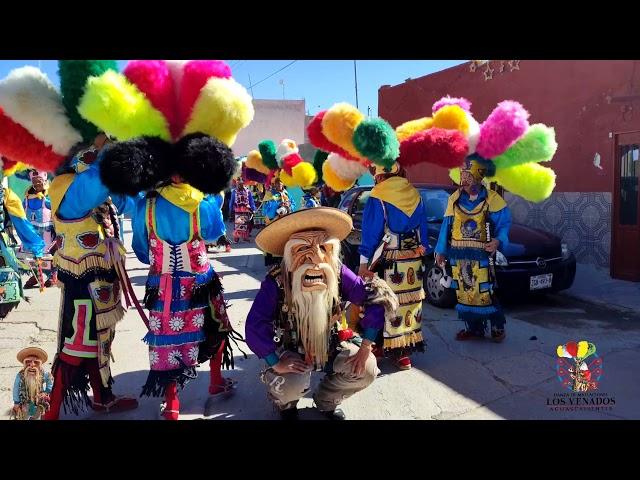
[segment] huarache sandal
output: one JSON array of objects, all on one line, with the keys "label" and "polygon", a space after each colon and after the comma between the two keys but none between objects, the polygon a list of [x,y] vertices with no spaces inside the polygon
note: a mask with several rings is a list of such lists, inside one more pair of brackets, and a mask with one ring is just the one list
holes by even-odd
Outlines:
[{"label": "huarache sandal", "polygon": [[505,339],[506,335],[505,329],[492,329],[491,333],[492,341],[498,343],[502,342]]},{"label": "huarache sandal", "polygon": [[396,360],[395,365],[396,363],[396,367],[400,370],[410,370],[412,367],[411,361],[409,357],[407,355]]},{"label": "huarache sandal", "polygon": [[138,407],[138,402],[135,398],[125,397],[114,397],[113,400],[105,404],[94,402],[92,404],[92,409],[99,412],[104,413],[111,413],[130,410],[134,409]]},{"label": "huarache sandal", "polygon": [[484,333],[469,331],[471,330],[469,330],[464,329],[459,331],[456,335],[455,339],[459,341],[474,340],[479,340],[484,338]]},{"label": "huarache sandal", "polygon": [[237,386],[237,381],[233,380],[229,378],[223,378],[224,384],[222,385],[211,385],[209,388],[209,395],[218,395],[232,392]]}]

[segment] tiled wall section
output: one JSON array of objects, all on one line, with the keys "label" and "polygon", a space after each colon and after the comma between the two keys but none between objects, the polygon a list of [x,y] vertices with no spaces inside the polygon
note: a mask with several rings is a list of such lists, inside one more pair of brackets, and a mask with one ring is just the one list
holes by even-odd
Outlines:
[{"label": "tiled wall section", "polygon": [[561,237],[575,255],[578,262],[592,264],[602,267],[608,267],[610,259],[611,225],[611,192],[584,193],[576,192],[565,192],[555,193],[547,200],[538,204],[526,201],[521,198],[505,192],[505,197],[511,209],[513,221],[553,233]]}]

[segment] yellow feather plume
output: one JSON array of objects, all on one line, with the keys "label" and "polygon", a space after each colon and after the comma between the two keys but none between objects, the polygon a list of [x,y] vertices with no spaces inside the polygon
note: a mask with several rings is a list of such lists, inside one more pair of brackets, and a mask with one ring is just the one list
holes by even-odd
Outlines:
[{"label": "yellow feather plume", "polygon": [[469,132],[469,121],[466,113],[462,108],[457,105],[448,105],[439,109],[433,116],[433,127],[461,131],[466,136]]},{"label": "yellow feather plume", "polygon": [[314,184],[317,179],[317,175],[313,165],[307,162],[302,162],[292,168],[293,179],[297,185],[302,188],[306,188]]},{"label": "yellow feather plume", "polygon": [[343,179],[336,174],[333,170],[328,162],[324,162],[322,167],[323,175],[323,179],[326,184],[333,190],[338,192],[345,191],[352,187],[356,180],[347,180]]},{"label": "yellow feather plume", "polygon": [[433,122],[433,118],[429,117],[425,117],[418,119],[409,121],[402,124],[395,129],[397,136],[398,140],[401,142],[416,133],[422,131],[426,130],[432,127]]},{"label": "yellow feather plume", "polygon": [[90,77],[87,82],[87,86],[78,106],[78,111],[82,117],[94,124],[101,130],[123,141],[143,135],[160,137],[165,140],[171,140],[169,128],[165,117],[156,109],[142,92],[121,74],[110,70],[98,77]]},{"label": "yellow feather plume", "polygon": [[449,176],[452,181],[456,184],[459,185],[461,181],[461,172],[459,167],[457,167],[449,170]]},{"label": "yellow feather plume", "polygon": [[506,189],[512,193],[532,202],[540,202],[548,198],[551,194],[555,186],[556,173],[551,169],[535,163],[527,163],[508,168],[498,169],[495,176],[491,178],[485,178],[489,181],[495,181]]},{"label": "yellow feather plume", "polygon": [[254,114],[252,99],[244,87],[231,78],[210,78],[201,91],[198,98],[193,107],[191,117],[184,130],[183,134],[202,132],[214,137],[231,147],[235,141],[240,130],[245,127],[252,121]]},{"label": "yellow feather plume", "polygon": [[270,170],[267,166],[265,166],[262,160],[262,156],[258,150],[252,150],[248,153],[245,165],[246,163],[247,168],[251,168],[264,174],[267,175],[269,174]]},{"label": "yellow feather plume", "polygon": [[363,158],[353,144],[353,135],[356,128],[365,118],[355,107],[347,103],[338,103],[329,109],[325,114],[322,120],[322,132],[329,141],[341,147],[352,155],[357,158]]}]

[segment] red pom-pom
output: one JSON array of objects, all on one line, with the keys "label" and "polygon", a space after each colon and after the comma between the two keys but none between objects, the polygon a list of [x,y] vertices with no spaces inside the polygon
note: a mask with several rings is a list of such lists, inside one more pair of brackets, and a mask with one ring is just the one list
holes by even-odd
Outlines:
[{"label": "red pom-pom", "polygon": [[179,125],[177,110],[175,107],[175,97],[173,80],[168,66],[166,62],[161,60],[135,60],[129,62],[125,68],[123,73],[130,82],[137,86],[140,91],[147,97],[154,107],[162,113],[169,125],[173,137],[176,138],[181,134],[183,125]]},{"label": "red pom-pom", "polygon": [[313,118],[307,127],[307,131],[309,139],[313,146],[323,151],[331,153],[336,153],[341,156],[350,160],[359,161],[359,159],[353,156],[339,146],[334,144],[328,140],[322,132],[322,120],[327,111],[321,111]]},{"label": "red pom-pom", "polygon": [[464,136],[460,131],[437,128],[432,128],[428,130],[419,132],[411,136],[400,144],[400,155],[397,162],[404,167],[415,165],[421,163],[429,163],[441,166],[447,168],[453,168],[462,166],[468,153],[468,142]]},{"label": "red pom-pom", "polygon": [[10,118],[0,108],[0,152],[15,161],[19,161],[35,169],[50,172],[55,171],[65,160],[64,156],[59,155],[52,150],[51,146],[47,146],[41,141],[34,137],[30,132]]},{"label": "red pom-pom", "polygon": [[345,329],[337,332],[338,333],[338,337],[340,341],[346,341],[350,339],[354,336],[353,331],[350,329]]},{"label": "red pom-pom", "polygon": [[283,158],[282,168],[287,174],[292,175],[292,168],[304,160],[298,155],[300,154],[294,153]]}]

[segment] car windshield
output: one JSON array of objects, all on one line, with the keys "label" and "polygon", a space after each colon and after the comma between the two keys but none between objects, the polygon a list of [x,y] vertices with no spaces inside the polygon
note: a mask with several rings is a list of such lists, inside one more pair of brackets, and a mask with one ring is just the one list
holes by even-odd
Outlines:
[{"label": "car windshield", "polygon": [[444,189],[434,189],[420,188],[420,192],[427,214],[427,218],[429,222],[437,223],[441,223],[443,219],[449,196],[452,193]]}]

